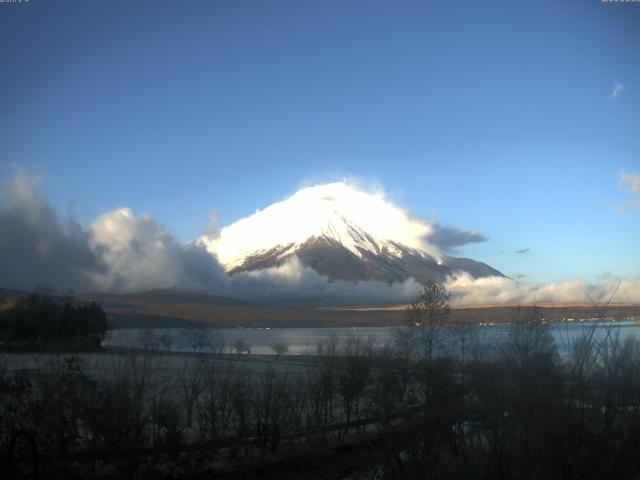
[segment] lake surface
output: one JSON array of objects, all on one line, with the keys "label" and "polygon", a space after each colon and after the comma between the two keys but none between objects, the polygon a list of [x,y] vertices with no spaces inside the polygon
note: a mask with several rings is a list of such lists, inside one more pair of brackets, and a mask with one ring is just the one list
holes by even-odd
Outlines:
[{"label": "lake surface", "polygon": [[[401,327],[349,327],[335,328],[284,328],[262,329],[228,328],[206,328],[201,330],[209,343],[214,344],[223,339],[225,344],[231,345],[238,340],[245,342],[254,354],[274,354],[273,345],[285,342],[289,347],[289,354],[298,354],[313,353],[318,343],[325,343],[335,336],[342,345],[355,337],[378,346],[392,343],[393,331]],[[165,329],[122,329],[110,330],[102,344],[106,346],[140,347],[155,341],[160,349],[167,347],[158,340],[163,336],[170,339],[170,350],[186,352],[193,350],[192,341],[194,333],[192,329],[169,328]],[[554,323],[548,325],[561,354],[564,346],[584,334],[594,327],[593,322],[577,320],[573,322]],[[500,339],[505,337],[509,331],[510,325],[473,325],[466,327],[465,336],[471,341],[478,340],[485,345],[497,344]],[[640,324],[630,319],[625,320],[601,322],[596,325],[595,338],[601,337],[608,332],[618,335],[623,339],[628,336],[640,334]]]}]

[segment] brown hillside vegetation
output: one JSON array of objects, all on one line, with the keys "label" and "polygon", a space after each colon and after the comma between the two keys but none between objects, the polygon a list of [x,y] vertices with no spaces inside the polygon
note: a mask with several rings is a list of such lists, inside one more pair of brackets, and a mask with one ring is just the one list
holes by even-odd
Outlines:
[{"label": "brown hillside vegetation", "polygon": [[[232,298],[212,295],[174,290],[156,290],[137,294],[120,295],[110,294],[80,294],[75,297],[83,301],[94,301],[102,305],[113,326],[164,326],[179,325],[186,321],[206,323],[213,326],[228,327],[242,326],[252,327],[387,326],[402,324],[406,319],[405,306],[386,307],[320,308],[286,306],[278,307],[249,304]],[[604,313],[601,306],[571,305],[554,306],[546,305],[540,307],[544,318],[548,321],[561,321],[565,319],[587,319],[604,315],[619,319],[640,316],[640,305],[610,305]],[[518,309],[529,309],[530,307],[500,306],[461,308],[451,308],[451,321],[470,323],[490,322],[507,323],[514,319]]]},{"label": "brown hillside vegetation", "polygon": [[[406,305],[335,307],[269,306],[247,303],[228,297],[170,289],[149,291],[133,294],[86,293],[74,295],[76,300],[82,302],[96,302],[104,308],[112,327],[120,328],[135,327],[165,327],[180,326],[187,322],[199,322],[221,327],[325,327],[348,326],[390,326],[402,324],[406,321]],[[640,306],[631,304],[610,304],[604,311],[602,306],[582,305],[538,305],[546,321],[555,322],[565,319],[586,319],[604,316],[619,319],[640,317]],[[492,305],[451,309],[451,321],[466,323],[509,323],[516,316],[518,308],[522,314],[532,306]],[[0,309],[12,304],[26,292],[0,289]]]}]

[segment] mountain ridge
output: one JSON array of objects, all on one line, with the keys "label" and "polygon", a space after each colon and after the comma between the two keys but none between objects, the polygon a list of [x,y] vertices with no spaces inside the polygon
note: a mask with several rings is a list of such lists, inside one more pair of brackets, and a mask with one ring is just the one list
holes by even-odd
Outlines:
[{"label": "mountain ridge", "polygon": [[305,187],[285,200],[273,204],[222,229],[217,236],[202,237],[201,241],[211,253],[215,254],[229,275],[280,267],[295,256],[303,267],[308,267],[331,282],[342,280],[351,282],[380,281],[391,284],[413,278],[417,281],[432,280],[443,281],[460,273],[468,273],[474,278],[489,276],[505,277],[500,271],[484,263],[467,258],[458,258],[447,255],[428,241],[435,231],[434,222],[409,216],[405,211],[388,201],[383,195],[361,191],[343,182]]}]

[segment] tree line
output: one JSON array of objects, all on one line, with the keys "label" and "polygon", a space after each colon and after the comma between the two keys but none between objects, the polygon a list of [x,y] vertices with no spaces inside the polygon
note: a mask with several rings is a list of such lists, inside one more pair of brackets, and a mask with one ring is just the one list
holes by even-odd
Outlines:
[{"label": "tree line", "polygon": [[0,345],[6,349],[53,348],[80,349],[90,350],[99,349],[108,327],[106,315],[101,306],[93,302],[87,303],[76,303],[71,295],[59,295],[51,289],[38,289],[31,294],[15,298],[0,311]]}]

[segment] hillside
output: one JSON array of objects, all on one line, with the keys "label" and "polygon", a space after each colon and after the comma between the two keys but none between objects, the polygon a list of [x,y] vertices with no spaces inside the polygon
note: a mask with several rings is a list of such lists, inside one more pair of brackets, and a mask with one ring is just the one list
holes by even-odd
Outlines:
[{"label": "hillside", "polygon": [[[159,327],[180,326],[188,322],[198,322],[221,327],[284,327],[387,326],[403,324],[407,319],[406,306],[337,308],[311,308],[287,306],[273,307],[246,303],[230,298],[176,290],[156,290],[137,294],[118,295],[112,294],[83,294],[75,296],[78,300],[99,302],[107,312],[111,325],[115,327],[131,327],[140,326]],[[499,323],[511,322],[519,316],[524,316],[531,307],[505,306],[455,308],[451,309],[451,320],[466,323],[494,322]],[[603,309],[597,306],[571,305],[554,306],[546,305],[540,307],[544,318],[548,321],[560,321],[565,318],[591,318],[603,315]],[[621,319],[640,315],[640,305],[612,305],[604,311],[604,316]]]},{"label": "hillside", "polygon": [[[84,293],[75,295],[76,301],[83,302],[95,301],[103,307],[107,314],[111,328],[133,328],[141,327],[160,328],[179,327],[192,322],[221,327],[325,327],[348,326],[386,326],[401,325],[407,320],[406,305],[315,308],[291,305],[276,307],[246,303],[233,298],[173,289],[167,289],[128,294]],[[604,310],[599,305],[545,305],[539,306],[546,321],[555,322],[565,319],[587,319],[602,316],[619,319],[635,317],[640,319],[640,305],[611,305]],[[494,305],[451,309],[451,321],[466,323],[508,323],[519,317],[526,316],[532,306]],[[20,290],[0,289],[0,308],[14,297],[28,294]]]}]

